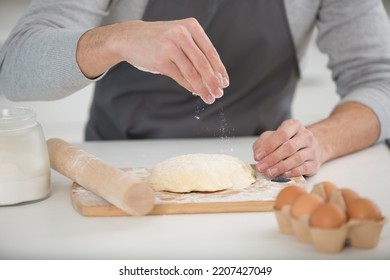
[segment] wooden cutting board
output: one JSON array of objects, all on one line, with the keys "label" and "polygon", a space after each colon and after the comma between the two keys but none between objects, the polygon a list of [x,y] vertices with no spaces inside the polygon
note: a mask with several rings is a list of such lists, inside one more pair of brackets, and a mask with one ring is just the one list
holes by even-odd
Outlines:
[{"label": "wooden cutting board", "polygon": [[[209,213],[244,212],[271,211],[276,197],[280,190],[289,185],[297,185],[305,189],[306,187],[306,182],[303,176],[290,178],[290,182],[276,182],[271,180],[260,173],[256,173],[256,182],[246,188],[238,190],[234,190],[230,189],[222,191],[206,193],[202,192],[181,193],[161,192],[155,192],[155,205],[149,215],[174,214]],[[74,182],[71,189],[71,198],[73,206],[79,213],[85,216],[97,217],[108,216],[128,216],[128,214],[116,207],[97,195],[87,190],[78,184]],[[146,181],[151,171],[146,168],[135,168],[133,169],[124,169],[128,172],[142,180]]]}]

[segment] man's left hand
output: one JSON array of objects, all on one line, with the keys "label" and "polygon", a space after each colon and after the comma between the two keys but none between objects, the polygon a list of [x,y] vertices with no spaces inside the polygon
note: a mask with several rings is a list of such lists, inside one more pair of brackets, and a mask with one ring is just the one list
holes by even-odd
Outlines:
[{"label": "man's left hand", "polygon": [[317,173],[322,162],[320,159],[321,149],[318,141],[311,131],[302,125],[300,121],[294,120],[286,120],[274,131],[266,131],[260,135],[253,145],[254,159],[257,161],[256,168],[259,172],[265,173],[270,177],[278,177],[276,176],[291,177],[305,175],[311,176]]}]

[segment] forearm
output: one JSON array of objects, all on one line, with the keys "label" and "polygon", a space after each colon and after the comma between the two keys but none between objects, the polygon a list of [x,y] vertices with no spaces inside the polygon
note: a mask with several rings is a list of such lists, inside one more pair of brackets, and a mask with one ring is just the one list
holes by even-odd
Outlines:
[{"label": "forearm", "polygon": [[44,1],[32,0],[24,15],[18,22],[0,50],[0,91],[8,98],[15,101],[27,101],[52,100],[65,97],[92,83],[82,73],[76,61],[76,49],[80,36],[89,28],[100,25],[102,17],[106,15],[110,0],[95,0],[91,6],[76,0],[59,1]]},{"label": "forearm", "polygon": [[2,50],[4,57],[0,64],[0,79],[1,91],[8,99],[16,101],[24,101],[53,100],[65,97],[88,85],[90,82],[80,71],[75,59],[75,47],[79,37],[82,33],[77,31],[49,29],[23,38],[8,41]]},{"label": "forearm", "polygon": [[319,122],[309,126],[308,128],[318,140],[320,148],[320,162],[323,163],[330,160],[362,149],[372,145],[376,142],[380,134],[380,123],[375,113],[368,107],[358,103],[352,102],[348,102],[342,104],[335,108],[335,109],[329,117]]}]

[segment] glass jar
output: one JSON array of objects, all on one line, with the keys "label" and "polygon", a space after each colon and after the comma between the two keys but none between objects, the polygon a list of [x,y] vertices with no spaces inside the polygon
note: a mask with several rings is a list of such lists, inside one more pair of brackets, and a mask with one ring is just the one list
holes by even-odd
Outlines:
[{"label": "glass jar", "polygon": [[46,143],[41,125],[36,120],[36,116],[34,111],[28,108],[16,107],[10,108],[0,108],[0,205],[10,205],[24,202],[40,200],[47,197],[50,192],[50,163]]}]

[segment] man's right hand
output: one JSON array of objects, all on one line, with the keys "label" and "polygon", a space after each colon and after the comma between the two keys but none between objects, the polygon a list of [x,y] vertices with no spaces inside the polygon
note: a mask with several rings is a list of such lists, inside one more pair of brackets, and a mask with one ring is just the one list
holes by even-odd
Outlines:
[{"label": "man's right hand", "polygon": [[104,26],[89,30],[80,38],[77,50],[77,61],[81,70],[86,77],[93,78],[100,75],[121,61],[126,61],[141,70],[165,75],[170,77],[189,91],[201,97],[203,101],[210,105],[215,99],[223,96],[223,89],[229,85],[229,80],[227,72],[216,50],[200,25],[194,18],[182,19],[184,20],[151,22],[139,21],[130,21]]}]

